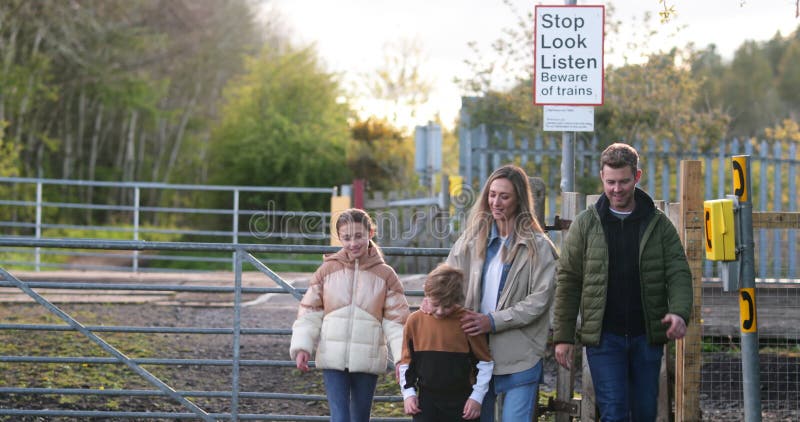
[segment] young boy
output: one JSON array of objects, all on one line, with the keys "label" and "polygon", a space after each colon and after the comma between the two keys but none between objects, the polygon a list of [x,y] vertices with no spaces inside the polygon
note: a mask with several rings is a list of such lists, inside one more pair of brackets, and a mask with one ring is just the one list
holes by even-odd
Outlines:
[{"label": "young boy", "polygon": [[480,416],[481,404],[488,389],[494,364],[489,352],[486,336],[469,336],[462,331],[460,319],[464,311],[462,307],[464,299],[464,276],[460,270],[442,263],[427,276],[424,286],[424,293],[432,311],[429,315],[418,310],[410,315],[404,328],[402,357],[399,363],[399,380],[404,400],[404,413],[413,415],[413,421],[458,421],[475,419]]}]

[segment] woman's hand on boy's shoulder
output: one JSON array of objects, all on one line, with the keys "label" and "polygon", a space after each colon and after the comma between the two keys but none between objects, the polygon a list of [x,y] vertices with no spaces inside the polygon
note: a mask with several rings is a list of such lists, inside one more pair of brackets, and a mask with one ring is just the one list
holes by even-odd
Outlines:
[{"label": "woman's hand on boy's shoulder", "polygon": [[465,310],[460,320],[462,324],[462,328],[465,333],[472,336],[489,333],[492,331],[492,323],[489,315],[476,312],[469,310]]},{"label": "woman's hand on boy's shoulder", "polygon": [[430,304],[428,297],[423,297],[423,299],[420,305],[419,310],[424,313],[429,315],[432,314],[433,310]]}]

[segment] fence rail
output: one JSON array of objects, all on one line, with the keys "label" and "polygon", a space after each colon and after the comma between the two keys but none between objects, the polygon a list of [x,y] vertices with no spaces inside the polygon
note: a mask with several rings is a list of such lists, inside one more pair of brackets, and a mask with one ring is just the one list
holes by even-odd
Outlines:
[{"label": "fence rail", "polygon": [[[278,210],[272,201],[260,204],[261,208],[253,209],[249,195],[270,194],[297,194],[331,196],[336,194],[337,188],[289,187],[271,187],[123,182],[0,177],[0,192],[4,197],[0,202],[6,209],[0,216],[0,230],[3,235],[40,238],[59,237],[64,233],[87,233],[81,237],[100,238],[116,237],[114,233],[132,240],[158,240],[166,237],[192,240],[209,239],[233,243],[289,240],[295,243],[329,243],[331,210]],[[233,256],[193,256],[177,255],[165,256],[141,255],[136,251],[111,255],[104,252],[68,252],[57,250],[44,251],[40,249],[6,248],[0,250],[0,265],[31,266],[35,269],[53,268],[126,271],[168,271],[173,267],[163,267],[164,263],[186,261],[218,263],[232,268]],[[99,204],[66,201],[64,190],[69,187],[118,189],[130,195],[119,195],[129,203],[113,204]],[[181,200],[176,191],[195,195],[211,192],[229,195],[230,208],[201,208],[181,205]],[[116,216],[112,224],[69,223],[63,215],[55,215],[62,210],[112,212]],[[174,206],[145,206],[142,193],[145,189],[154,192],[173,192],[174,197],[166,199]],[[271,263],[297,265],[318,265],[319,261],[285,258]],[[146,225],[145,221],[161,216],[161,220],[177,221],[177,227]],[[231,218],[227,228],[218,221],[208,221],[213,216]],[[103,264],[91,263],[93,259]],[[47,218],[60,219],[51,222]],[[43,261],[43,255],[51,258]]]}]

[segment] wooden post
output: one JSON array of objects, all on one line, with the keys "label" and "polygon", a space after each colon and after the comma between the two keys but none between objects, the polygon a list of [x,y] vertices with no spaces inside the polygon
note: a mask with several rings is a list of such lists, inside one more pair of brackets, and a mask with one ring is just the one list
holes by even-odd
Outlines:
[{"label": "wooden post", "polygon": [[[668,343],[663,348],[663,354],[659,378],[659,392],[657,402],[657,411],[656,422],[670,422],[672,410],[671,407],[671,399],[674,394],[670,394],[670,385],[669,369],[674,363],[674,359],[670,359]],[[678,221],[671,218],[672,214],[678,216],[678,212],[670,213],[668,209],[666,201],[662,200],[654,200],[655,206],[670,218],[674,226],[678,227]]]},{"label": "wooden post", "polygon": [[[543,179],[539,177],[529,177],[534,205],[535,218],[542,228],[546,227],[545,216],[546,185]],[[566,210],[567,206],[561,206]]]},{"label": "wooden post", "polygon": [[683,242],[692,275],[693,297],[693,305],[691,317],[687,324],[687,334],[683,339],[676,341],[675,384],[675,421],[691,421],[700,420],[699,398],[701,363],[701,343],[702,267],[704,253],[703,236],[703,209],[704,187],[702,175],[702,162],[698,160],[683,160],[680,164],[681,195],[680,202],[680,224],[677,228]]},{"label": "wooden post", "polygon": [[[578,359],[573,359],[573,365],[571,370],[566,369],[558,365],[558,369],[556,383],[556,399],[562,403],[571,403],[573,398],[574,388],[574,373]],[[563,218],[567,220],[573,220],[578,213],[585,208],[585,202],[584,195],[578,193],[566,192],[562,194],[562,210]],[[556,422],[568,422],[572,420],[571,414],[564,412],[557,412],[555,418]],[[582,349],[581,344],[575,344],[573,351],[574,357],[578,356]],[[586,399],[585,392],[582,400]],[[563,241],[564,237],[562,234],[561,238]]]}]

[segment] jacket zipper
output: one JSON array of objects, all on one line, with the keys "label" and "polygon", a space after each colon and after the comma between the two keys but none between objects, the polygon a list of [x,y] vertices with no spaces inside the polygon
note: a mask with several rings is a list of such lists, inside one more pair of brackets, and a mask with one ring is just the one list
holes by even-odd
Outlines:
[{"label": "jacket zipper", "polygon": [[351,282],[351,301],[348,322],[348,332],[346,340],[345,365],[345,370],[349,369],[350,357],[350,348],[352,340],[353,324],[354,314],[357,283],[359,268],[359,263],[357,258],[354,264],[354,271],[353,278]]},{"label": "jacket zipper", "polygon": [[[629,318],[630,308],[630,290],[628,286],[624,286],[625,296],[624,302],[625,302],[625,324],[624,331],[627,338],[630,330],[630,322]],[[625,239],[624,226],[624,219],[620,219],[620,232],[621,238],[624,244]],[[617,259],[619,260],[621,257],[617,253]],[[618,264],[617,263],[618,268],[622,268],[619,262]],[[623,251],[625,247],[623,244]]]},{"label": "jacket zipper", "polygon": [[656,220],[659,216],[653,215],[647,222],[645,228],[639,241],[638,257],[640,285],[640,291],[643,313],[645,321],[645,330],[648,340],[652,337],[651,333],[650,322],[648,311],[644,298],[645,296],[645,281],[641,270],[643,251],[650,236]]}]

